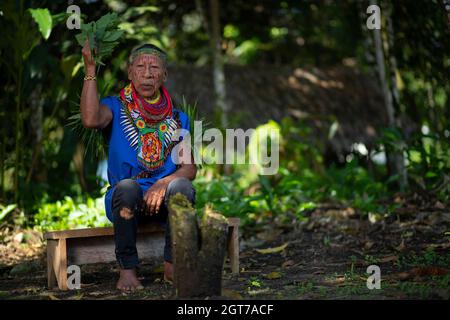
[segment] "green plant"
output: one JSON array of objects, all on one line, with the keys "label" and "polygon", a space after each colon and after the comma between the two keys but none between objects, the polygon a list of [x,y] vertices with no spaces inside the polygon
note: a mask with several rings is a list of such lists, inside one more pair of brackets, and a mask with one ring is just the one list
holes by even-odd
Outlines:
[{"label": "green plant", "polygon": [[301,283],[297,288],[297,291],[299,295],[303,295],[307,294],[307,293],[312,291],[314,287],[314,284],[311,282]]},{"label": "green plant", "polygon": [[34,217],[34,223],[38,229],[43,231],[52,230],[74,229],[78,228],[97,227],[109,226],[110,224],[106,216],[104,206],[104,202],[103,198],[94,199],[89,197],[84,201],[84,199],[78,203],[70,197],[66,196],[63,201],[57,201],[54,203],[47,203],[42,205]]},{"label": "green plant", "polygon": [[366,255],[364,261],[365,259],[366,264],[370,265],[374,264],[378,264],[379,260],[379,259],[375,257],[370,255]]},{"label": "green plant", "polygon": [[125,31],[117,28],[119,21],[117,13],[109,13],[100,17],[96,22],[84,23],[81,24],[81,33],[75,36],[78,42],[82,47],[88,38],[89,42],[90,50],[93,51],[93,56],[97,66],[104,65],[103,61],[112,54],[113,50],[119,43]]},{"label": "green plant", "polygon": [[357,260],[356,256],[353,255],[349,258],[351,258],[351,262],[350,271],[345,273],[344,275],[346,279],[351,280],[353,280],[358,276],[356,272],[355,271],[355,265],[357,261]]},{"label": "green plant", "polygon": [[251,277],[248,281],[248,285],[250,286],[249,288],[250,290],[250,287],[255,287],[259,288],[262,287],[263,284],[261,280],[260,280],[256,277]]},{"label": "green plant", "polygon": [[399,269],[405,268],[420,267],[432,266],[447,267],[450,263],[450,254],[447,253],[443,254],[439,254],[432,250],[428,250],[423,253],[419,255],[415,253],[408,255],[400,255],[396,265]]}]

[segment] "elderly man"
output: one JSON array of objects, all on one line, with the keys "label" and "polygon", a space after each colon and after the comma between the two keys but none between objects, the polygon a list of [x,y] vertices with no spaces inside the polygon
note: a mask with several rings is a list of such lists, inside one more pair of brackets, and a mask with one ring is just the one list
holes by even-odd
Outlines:
[{"label": "elderly man", "polygon": [[171,151],[177,142],[172,139],[176,129],[189,130],[189,120],[187,115],[174,107],[170,95],[163,85],[167,78],[166,55],[160,48],[150,44],[144,44],[132,49],[128,59],[128,78],[130,82],[120,92],[118,96],[109,96],[99,101],[95,73],[96,67],[87,40],[82,50],[86,72],[81,97],[81,106],[82,122],[85,127],[103,129],[108,138],[108,179],[111,186],[105,197],[106,214],[114,226],[115,253],[120,269],[120,277],[117,283],[117,288],[124,291],[132,291],[143,288],[137,277],[136,270],[139,262],[136,241],[137,225],[150,220],[166,222],[166,233],[164,255],[164,277],[170,281],[173,277],[170,231],[167,215],[168,200],[171,195],[182,193],[193,203],[195,199],[195,193],[191,181],[196,177],[196,166],[191,162],[176,165],[171,156]]}]

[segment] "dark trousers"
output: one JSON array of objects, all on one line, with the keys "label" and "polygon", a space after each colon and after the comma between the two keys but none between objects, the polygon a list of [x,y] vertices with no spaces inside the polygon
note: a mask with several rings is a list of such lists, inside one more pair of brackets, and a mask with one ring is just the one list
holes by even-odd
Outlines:
[{"label": "dark trousers", "polygon": [[[129,179],[124,179],[117,184],[112,197],[112,208],[114,229],[115,251],[117,261],[121,269],[131,269],[136,267],[139,263],[136,245],[137,230],[138,224],[149,222],[157,222],[166,223],[164,256],[164,260],[168,262],[172,262],[172,256],[170,232],[170,225],[168,219],[168,201],[171,196],[180,193],[186,196],[190,202],[195,203],[195,190],[192,185],[191,181],[186,178],[177,178],[169,183],[165,195],[164,200],[157,215],[151,216],[144,215],[142,211],[143,205],[143,192],[140,186],[135,180]],[[123,218],[120,213],[122,208],[127,208],[131,210],[131,215]]]}]

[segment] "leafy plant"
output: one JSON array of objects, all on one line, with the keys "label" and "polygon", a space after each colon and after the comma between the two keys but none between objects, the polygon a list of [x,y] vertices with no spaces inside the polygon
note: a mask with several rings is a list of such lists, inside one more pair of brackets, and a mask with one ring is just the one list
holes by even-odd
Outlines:
[{"label": "leafy plant", "polygon": [[252,287],[255,287],[260,288],[262,285],[262,281],[257,278],[258,277],[252,277],[248,280],[248,284]]},{"label": "leafy plant", "polygon": [[[85,155],[88,154],[94,155],[98,158],[104,158],[107,153],[107,144],[105,138],[101,129],[92,129],[84,127],[82,123],[79,100],[77,102],[73,101],[72,103],[75,107],[71,115],[68,119],[68,125],[80,138],[86,147],[85,150]],[[105,85],[101,91],[100,96],[105,96],[109,91],[111,87],[111,83]]]},{"label": "leafy plant", "polygon": [[86,24],[82,23],[81,26],[81,33],[75,36],[78,42],[82,47],[88,38],[89,42],[90,50],[93,51],[93,56],[97,66],[104,65],[103,61],[112,54],[113,50],[119,43],[125,31],[118,29],[119,20],[116,13],[108,13],[95,22],[91,22]]},{"label": "leafy plant", "polygon": [[[175,106],[186,114],[189,120],[189,128],[191,140],[190,143],[191,151],[194,158],[194,161],[199,169],[203,167],[201,159],[195,156],[200,156],[201,152],[198,145],[194,142],[198,141],[202,141],[203,133],[209,128],[210,124],[204,117],[199,116],[197,102],[192,103],[188,103],[185,98],[185,96],[182,96],[182,101]],[[195,121],[200,121],[202,125],[202,129],[201,132],[196,132],[199,130],[195,130]]]},{"label": "leafy plant", "polygon": [[79,203],[67,195],[62,201],[57,201],[53,203],[46,203],[40,207],[34,217],[34,222],[38,229],[43,231],[52,230],[59,230],[80,228],[109,226],[110,223],[105,214],[104,203],[103,198],[94,199],[89,197],[84,201]]}]

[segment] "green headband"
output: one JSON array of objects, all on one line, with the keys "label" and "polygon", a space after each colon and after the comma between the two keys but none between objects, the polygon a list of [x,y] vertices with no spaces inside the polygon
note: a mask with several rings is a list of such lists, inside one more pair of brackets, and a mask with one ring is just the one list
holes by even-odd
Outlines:
[{"label": "green headband", "polygon": [[152,48],[148,48],[144,47],[136,50],[131,53],[128,60],[129,64],[133,64],[132,63],[136,57],[142,54],[150,54],[155,55],[162,59],[165,64],[167,59],[167,55],[159,50]]}]

